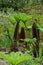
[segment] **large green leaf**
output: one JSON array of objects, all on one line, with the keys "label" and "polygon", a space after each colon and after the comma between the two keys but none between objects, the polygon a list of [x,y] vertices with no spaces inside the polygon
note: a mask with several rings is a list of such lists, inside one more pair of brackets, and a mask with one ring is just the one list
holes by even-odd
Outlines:
[{"label": "large green leaf", "polygon": [[29,30],[32,29],[32,28],[31,24],[30,26],[27,26],[28,31]]},{"label": "large green leaf", "polygon": [[43,31],[43,27],[37,23],[37,28],[41,31]]},{"label": "large green leaf", "polygon": [[25,23],[25,22],[29,21],[32,17],[31,15],[28,15],[24,13],[14,13],[14,18],[15,16],[16,21],[21,21]]},{"label": "large green leaf", "polygon": [[30,39],[31,38],[27,38],[23,39],[20,40],[23,40],[25,42],[30,42],[31,43],[36,42],[36,38]]},{"label": "large green leaf", "polygon": [[13,24],[15,24],[16,21],[14,17],[12,16],[7,16],[6,18]]},{"label": "large green leaf", "polygon": [[[22,62],[32,59],[32,56],[28,55],[30,54],[25,53],[25,54],[18,52],[14,53],[16,52],[13,52],[9,54],[4,54],[4,56],[2,51],[0,54],[0,57],[4,58],[4,59],[13,65],[17,65]],[[2,55],[1,56],[1,54],[2,54]]]}]

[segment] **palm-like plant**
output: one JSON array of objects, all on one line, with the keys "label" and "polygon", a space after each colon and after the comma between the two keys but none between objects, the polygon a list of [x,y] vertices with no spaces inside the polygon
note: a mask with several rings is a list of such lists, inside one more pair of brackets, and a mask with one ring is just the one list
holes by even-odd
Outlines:
[{"label": "palm-like plant", "polygon": [[[13,38],[14,39],[14,42],[15,44],[13,46],[16,46],[17,45],[17,42],[19,39],[24,39],[25,38],[25,31],[24,31],[24,28],[21,28],[21,32],[19,36],[19,27],[21,26],[19,24],[20,22],[23,22],[25,26],[26,26],[26,22],[29,21],[33,17],[24,13],[14,13],[13,16],[7,16],[7,18],[12,24],[18,23],[16,24],[15,31],[14,31],[14,36],[13,36],[14,38]],[[24,35],[21,37],[22,34]],[[28,28],[26,27],[26,28]],[[23,37],[24,36],[24,38]],[[24,34],[23,33],[24,33]],[[14,47],[13,48],[14,48]]]}]

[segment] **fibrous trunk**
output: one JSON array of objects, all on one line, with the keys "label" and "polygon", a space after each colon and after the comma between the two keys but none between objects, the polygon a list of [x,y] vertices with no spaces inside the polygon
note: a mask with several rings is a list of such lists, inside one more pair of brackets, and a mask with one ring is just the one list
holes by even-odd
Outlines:
[{"label": "fibrous trunk", "polygon": [[33,52],[35,58],[38,54],[39,56],[39,42],[40,34],[39,36],[40,32],[39,34],[39,29],[38,29],[36,21],[33,23],[32,30],[33,34],[32,32],[33,38],[36,38],[36,41],[33,47]]}]

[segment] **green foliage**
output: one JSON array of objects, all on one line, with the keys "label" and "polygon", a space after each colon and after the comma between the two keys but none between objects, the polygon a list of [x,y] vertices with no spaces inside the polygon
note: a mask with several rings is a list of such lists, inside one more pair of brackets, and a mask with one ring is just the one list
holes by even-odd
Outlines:
[{"label": "green foliage", "polygon": [[24,13],[13,13],[15,14],[8,16],[4,16],[13,24],[15,24],[16,20],[17,22],[21,22],[20,21],[24,23],[30,20],[31,18],[32,20],[32,16],[30,15],[28,15]]},{"label": "green foliage", "polygon": [[0,52],[0,58],[3,58],[5,54],[2,52]]},{"label": "green foliage", "polygon": [[43,54],[43,43],[42,41],[39,45],[39,57],[41,58]]},{"label": "green foliage", "polygon": [[[2,16],[4,15],[0,16],[0,46],[2,46],[6,48],[10,46],[11,42],[11,41],[8,36],[8,31],[9,29],[9,34],[12,40],[13,36],[13,31],[14,33],[13,28],[13,26],[10,21],[9,23],[6,18],[7,16],[5,18]],[[8,30],[7,31],[7,29],[8,29]]]},{"label": "green foliage", "polygon": [[43,27],[38,24],[37,25],[38,29],[43,32]]},{"label": "green foliage", "polygon": [[0,44],[0,45],[4,47],[5,48],[9,47],[11,42],[10,41],[8,37],[6,36],[5,36],[1,39]]},{"label": "green foliage", "polygon": [[[27,8],[29,7],[30,9],[33,5],[34,6],[38,4],[43,4],[43,0],[35,0],[37,1],[31,0],[21,0],[23,1],[17,0],[0,0],[0,7],[11,7],[15,9],[13,10],[16,10],[23,9],[23,8],[27,6]],[[26,8],[25,8],[25,9],[26,9]]]},{"label": "green foliage", "polygon": [[4,53],[0,52],[0,58],[3,58],[13,65],[17,65],[27,60],[33,59],[31,58],[33,57],[27,54],[28,53],[23,54],[19,52],[14,53],[13,51],[12,53],[5,55]]},{"label": "green foliage", "polygon": [[29,30],[32,29],[32,26],[27,26],[28,31]]},{"label": "green foliage", "polygon": [[[6,19],[5,20],[2,18],[3,19],[2,21],[0,20],[1,22],[0,22],[0,46],[2,44],[2,46],[4,46],[5,48],[10,46],[10,43],[11,43],[10,39],[8,38],[8,33],[7,33],[7,30],[6,30],[7,28],[6,27],[8,27],[9,30],[9,34],[10,34],[12,40],[13,39],[14,27],[13,25],[17,22],[19,21],[21,23],[21,22],[24,23],[30,21],[31,18],[32,18],[32,16],[23,13],[15,13],[15,14],[13,14],[11,17],[9,14],[8,16],[4,17],[8,19],[8,21]],[[4,54],[4,53],[0,52],[0,58],[3,58],[6,60],[10,63],[14,65],[17,65],[20,64],[20,65],[41,65],[41,63],[43,58],[42,56],[42,46],[40,45],[40,49],[39,49],[39,57],[38,58],[32,58],[31,56],[34,56],[32,55],[30,56],[30,55],[27,54],[23,54],[18,52],[17,53],[12,52],[12,53],[9,54]],[[35,38],[32,39],[32,38],[30,39],[30,38],[20,39],[23,40],[23,41],[28,43],[28,42],[32,44],[32,43],[35,43],[36,42],[36,39]],[[40,31],[43,31],[43,27],[36,23],[37,24],[37,26]],[[32,29],[32,26],[29,25],[29,26],[26,26],[28,30]],[[31,49],[28,49],[30,51],[33,49],[32,46],[30,46],[31,47]],[[40,19],[43,17],[40,17]],[[27,30],[26,30],[26,33],[27,33]],[[8,24],[10,24],[9,26]],[[31,52],[30,52],[31,55]],[[12,24],[14,24],[12,25]],[[33,51],[32,52],[33,53]],[[22,62],[24,62],[22,63]],[[28,17],[29,16],[29,17]],[[1,18],[0,18],[1,19]],[[3,21],[4,21],[4,22]],[[42,22],[43,23],[43,22]],[[21,25],[21,24],[20,25]],[[6,26],[5,25],[6,25]],[[40,43],[41,44],[41,43]],[[27,60],[28,60],[28,61]],[[42,65],[43,65],[43,64]]]},{"label": "green foliage", "polygon": [[15,13],[14,16],[17,22],[18,21],[22,21],[24,23],[30,20],[32,17],[31,15],[28,15],[24,13]]},{"label": "green foliage", "polygon": [[30,39],[31,38],[28,38],[24,39],[20,39],[24,41],[24,42],[28,42],[32,43],[36,42],[36,38]]},{"label": "green foliage", "polygon": [[20,52],[15,52],[17,53],[11,52],[10,54],[6,54],[2,52],[0,52],[0,58],[2,58],[8,62],[13,65],[42,65],[43,63],[43,57],[34,58],[28,54],[27,53],[23,54]]},{"label": "green foliage", "polygon": [[43,62],[43,58],[34,58],[36,59],[29,60],[19,64],[20,65],[42,65],[43,64],[42,60]]},{"label": "green foliage", "polygon": [[7,16],[6,18],[14,25],[16,21],[14,17],[12,16]]}]

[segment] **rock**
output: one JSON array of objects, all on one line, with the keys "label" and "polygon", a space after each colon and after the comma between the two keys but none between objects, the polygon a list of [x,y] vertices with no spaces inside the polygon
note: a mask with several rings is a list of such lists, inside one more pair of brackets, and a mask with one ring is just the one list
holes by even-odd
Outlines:
[{"label": "rock", "polygon": [[0,58],[0,65],[9,65],[9,63],[4,60],[1,60]]}]

